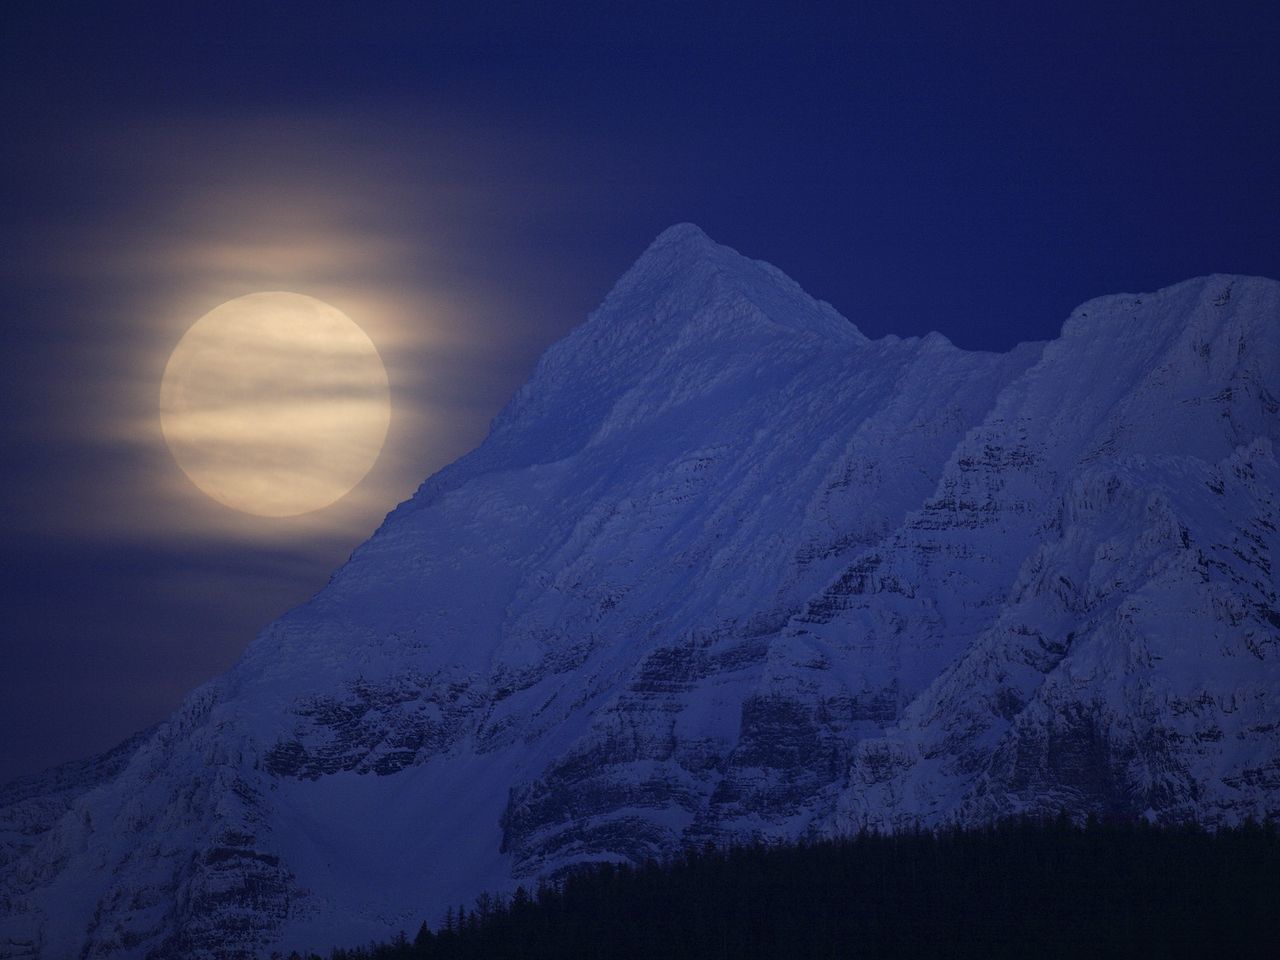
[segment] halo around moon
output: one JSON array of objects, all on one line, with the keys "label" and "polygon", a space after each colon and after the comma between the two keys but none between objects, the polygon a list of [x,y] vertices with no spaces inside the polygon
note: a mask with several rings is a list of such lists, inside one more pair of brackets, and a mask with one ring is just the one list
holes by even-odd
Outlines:
[{"label": "halo around moon", "polygon": [[179,341],[166,366],[160,390],[160,416],[163,435],[179,466],[201,491],[225,505],[247,513],[270,517],[296,516],[329,506],[354,488],[372,467],[384,443],[390,419],[389,379],[375,346],[363,330],[341,311],[315,298],[289,292],[262,292],[227,301],[200,318]]}]

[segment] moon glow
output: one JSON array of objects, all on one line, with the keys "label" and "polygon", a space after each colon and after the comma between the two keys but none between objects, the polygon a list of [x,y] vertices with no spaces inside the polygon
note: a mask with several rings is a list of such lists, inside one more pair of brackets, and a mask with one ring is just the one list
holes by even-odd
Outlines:
[{"label": "moon glow", "polygon": [[165,441],[182,470],[203,493],[235,510],[266,517],[294,516],[327,507],[349,492],[369,472],[385,441],[390,418],[389,378],[375,347],[363,330],[340,310],[312,297],[289,292],[262,292],[227,301],[201,317],[180,340],[165,367],[160,390],[160,420]]}]

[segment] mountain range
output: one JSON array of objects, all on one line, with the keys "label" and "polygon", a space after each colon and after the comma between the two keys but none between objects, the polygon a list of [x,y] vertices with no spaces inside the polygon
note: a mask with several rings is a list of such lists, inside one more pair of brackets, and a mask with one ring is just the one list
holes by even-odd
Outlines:
[{"label": "mountain range", "polygon": [[475,450],[426,480],[308,603],[266,627],[229,672],[193,692],[171,718],[106,754],[0,787],[0,959],[243,958],[362,942],[439,917],[446,907],[600,860],[644,860],[692,844],[799,838],[1060,813],[1215,826],[1280,815],[1280,464],[1280,282],[1214,274],[1148,294],[1103,296],[1075,309],[1057,339],[995,354],[962,350],[942,336],[873,339],[770,265],[747,259],[685,223],[662,233],[587,320],[547,351]]}]

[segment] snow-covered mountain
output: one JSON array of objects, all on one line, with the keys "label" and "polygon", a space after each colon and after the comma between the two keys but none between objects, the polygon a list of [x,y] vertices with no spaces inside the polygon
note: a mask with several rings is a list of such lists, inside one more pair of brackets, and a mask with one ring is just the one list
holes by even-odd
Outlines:
[{"label": "snow-covered mountain", "polygon": [[219,958],[357,942],[436,918],[446,906],[595,859],[649,856],[689,842],[814,834],[1060,810],[1215,824],[1280,813],[1280,608],[1273,565],[1280,560],[1280,283],[1213,275],[1148,295],[1102,297],[1075,310],[1057,340],[996,355],[959,350],[941,336],[873,341],[771,266],[746,259],[684,224],[663,232],[587,321],[548,351],[476,450],[426,481],[309,603],[267,627],[228,674],[194,692],[170,720],[103,757],[0,789],[0,958]]}]

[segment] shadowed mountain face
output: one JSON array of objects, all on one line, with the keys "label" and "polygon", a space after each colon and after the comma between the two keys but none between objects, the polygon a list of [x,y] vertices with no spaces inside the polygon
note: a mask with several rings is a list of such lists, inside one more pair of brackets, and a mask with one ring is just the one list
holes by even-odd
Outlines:
[{"label": "shadowed mountain face", "polygon": [[664,232],[585,323],[548,351],[478,449],[425,482],[308,604],[266,628],[230,673],[195,692],[172,719],[102,759],[13,785],[0,798],[0,957],[226,958],[368,940],[438,915],[445,906],[591,860],[645,857],[698,841],[810,835],[1058,810],[1214,824],[1280,813],[1280,501],[1280,283],[1215,275],[1147,295],[1102,297],[1075,310],[1058,340],[997,355],[961,351],[940,336],[872,341],[769,265],[747,260],[685,224]]}]

